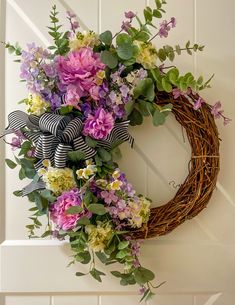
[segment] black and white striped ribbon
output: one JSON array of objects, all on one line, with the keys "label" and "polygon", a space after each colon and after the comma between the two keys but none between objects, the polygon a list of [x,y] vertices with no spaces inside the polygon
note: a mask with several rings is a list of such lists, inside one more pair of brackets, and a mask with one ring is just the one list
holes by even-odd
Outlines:
[{"label": "black and white striped ribbon", "polygon": [[[9,124],[4,133],[3,136],[9,133],[20,130],[26,127],[29,131],[23,131],[25,137],[33,142],[36,148],[35,151],[35,156],[38,160],[35,164],[35,169],[37,170],[43,166],[42,163],[44,159],[48,159],[51,161],[52,165],[58,168],[62,168],[66,167],[68,152],[75,150],[80,150],[85,154],[85,158],[89,159],[95,156],[97,150],[87,145],[81,133],[83,128],[83,123],[81,119],[77,117],[72,117],[71,115],[65,116],[59,114],[58,111],[54,113],[44,113],[39,117],[35,115],[29,115],[21,111],[14,111],[8,115]],[[129,121],[115,123],[115,124],[111,132],[105,139],[97,141],[99,147],[103,147],[108,150],[112,150],[112,145],[116,142],[129,141],[130,145],[133,146],[134,139],[129,135],[128,131]],[[32,189],[32,185],[31,188],[25,189],[27,190]]]}]

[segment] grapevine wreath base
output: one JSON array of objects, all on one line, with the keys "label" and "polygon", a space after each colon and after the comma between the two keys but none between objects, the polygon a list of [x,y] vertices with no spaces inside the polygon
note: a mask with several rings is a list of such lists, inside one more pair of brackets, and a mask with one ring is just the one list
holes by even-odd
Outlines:
[{"label": "grapevine wreath base", "polygon": [[174,104],[172,111],[176,119],[185,130],[191,147],[191,159],[189,163],[189,173],[182,185],[181,185],[174,198],[164,205],[157,207],[151,209],[150,219],[146,225],[132,235],[132,239],[151,238],[167,234],[185,221],[194,217],[206,207],[211,197],[213,191],[215,187],[220,164],[219,153],[219,140],[217,127],[215,123],[213,115],[211,113],[211,108],[208,104],[204,103],[199,111],[193,109],[192,105],[186,97],[182,96],[176,100],[172,100],[171,95],[166,93],[159,93],[157,96],[157,103],[162,106],[171,102]]}]

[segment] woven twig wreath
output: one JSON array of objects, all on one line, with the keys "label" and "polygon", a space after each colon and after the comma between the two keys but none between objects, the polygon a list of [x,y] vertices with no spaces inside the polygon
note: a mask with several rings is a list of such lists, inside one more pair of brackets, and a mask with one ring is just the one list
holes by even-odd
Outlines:
[{"label": "woven twig wreath", "polygon": [[174,101],[171,96],[165,93],[159,93],[157,103],[163,106],[171,101],[174,106],[172,111],[180,125],[185,129],[191,148],[191,159],[189,163],[189,173],[185,180],[178,190],[175,196],[167,203],[161,206],[152,208],[150,218],[147,225],[134,233],[132,237],[136,239],[145,238],[151,238],[167,234],[184,222],[194,217],[206,207],[210,199],[216,184],[218,173],[220,168],[219,147],[219,140],[218,131],[209,105],[205,103],[201,107],[200,111],[194,110],[192,105],[186,97],[182,96]]}]

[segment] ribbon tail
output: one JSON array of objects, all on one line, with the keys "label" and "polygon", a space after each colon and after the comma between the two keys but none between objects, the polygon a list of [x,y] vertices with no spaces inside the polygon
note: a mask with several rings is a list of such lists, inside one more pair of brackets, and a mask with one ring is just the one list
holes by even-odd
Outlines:
[{"label": "ribbon tail", "polygon": [[43,189],[47,186],[46,185],[45,182],[41,181],[36,182],[32,181],[31,183],[26,186],[22,189],[22,195],[23,197],[26,196],[36,190]]}]

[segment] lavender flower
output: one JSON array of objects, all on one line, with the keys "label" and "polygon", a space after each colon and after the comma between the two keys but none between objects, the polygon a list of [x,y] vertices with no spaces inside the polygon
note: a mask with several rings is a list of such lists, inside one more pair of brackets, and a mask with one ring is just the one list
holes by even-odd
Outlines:
[{"label": "lavender flower", "polygon": [[223,110],[221,108],[222,106],[220,101],[219,101],[215,103],[211,110],[212,115],[217,119],[219,119],[221,116],[223,112]]},{"label": "lavender flower", "polygon": [[193,108],[195,109],[193,110],[197,110],[203,105],[201,104],[205,103],[205,100],[203,98],[199,97],[196,102],[195,101]]},{"label": "lavender flower", "polygon": [[131,20],[137,15],[132,11],[127,11],[129,12],[125,12],[125,17],[131,19]]}]

